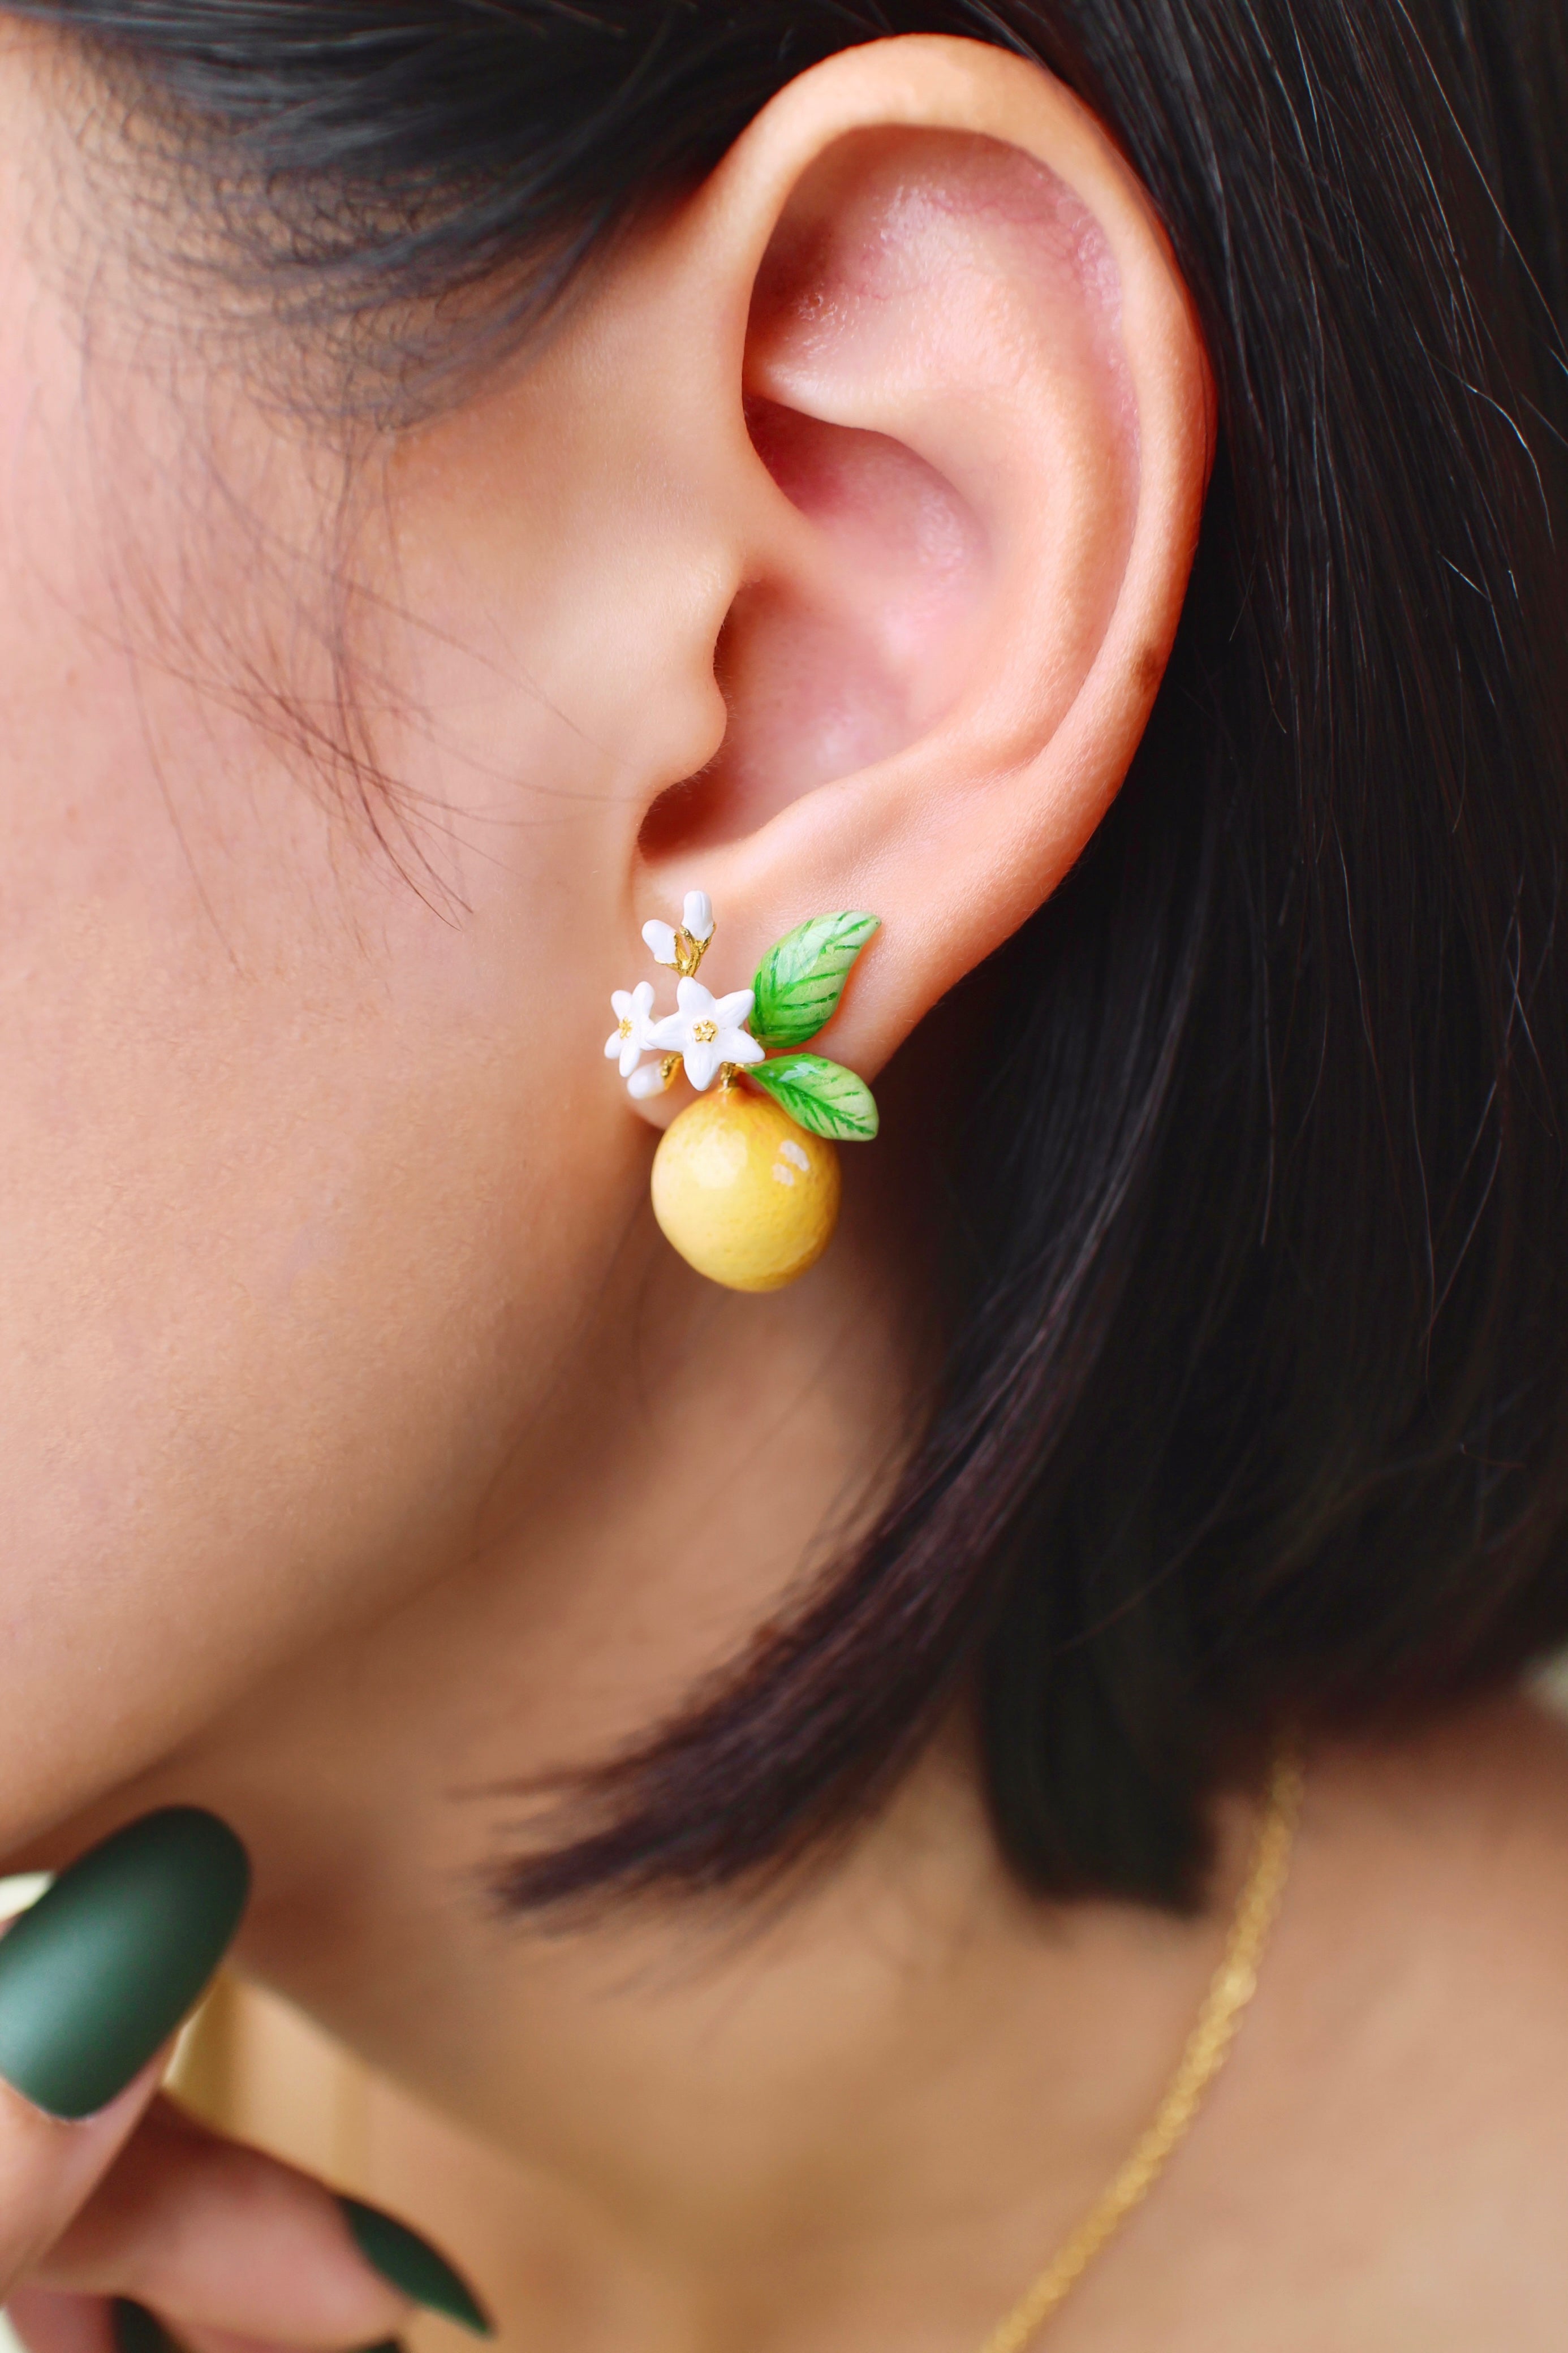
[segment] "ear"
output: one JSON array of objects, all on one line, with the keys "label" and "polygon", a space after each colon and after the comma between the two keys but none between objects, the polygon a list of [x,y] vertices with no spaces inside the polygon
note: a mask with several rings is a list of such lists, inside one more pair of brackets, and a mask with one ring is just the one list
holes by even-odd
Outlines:
[{"label": "ear", "polygon": [[1169,656],[1194,548],[1213,445],[1212,387],[1190,303],[1147,196],[1095,119],[1043,69],[980,44],[921,36],[857,47],[801,76],[759,115],[707,186],[663,229],[659,272],[685,336],[680,400],[700,405],[737,581],[713,653],[727,712],[721,747],[698,774],[649,798],[630,877],[637,915],[668,915],[689,886],[708,890],[725,922],[728,969],[810,914],[852,906],[876,912],[885,926],[834,1024],[826,1050],[871,1075],[938,998],[1035,912],[1083,852],[1128,769]]}]

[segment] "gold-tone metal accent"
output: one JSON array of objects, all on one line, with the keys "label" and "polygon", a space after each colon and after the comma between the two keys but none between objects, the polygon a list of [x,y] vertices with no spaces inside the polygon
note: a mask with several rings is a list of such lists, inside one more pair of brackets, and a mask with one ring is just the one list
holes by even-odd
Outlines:
[{"label": "gold-tone metal accent", "polygon": [[695,977],[714,935],[711,932],[707,940],[699,941],[682,925],[675,931],[675,968],[679,977]]},{"label": "gold-tone metal accent", "polygon": [[1298,1758],[1287,1754],[1275,1762],[1247,1877],[1237,1902],[1223,1957],[1155,2116],[1116,2175],[1025,2295],[985,2340],[980,2353],[1022,2353],[1152,2187],[1194,2124],[1208,2090],[1228,2057],[1244,2012],[1257,1989],[1258,1973],[1284,1890],[1303,1794],[1304,1776]]},{"label": "gold-tone metal accent", "polygon": [[624,1040],[629,1039],[633,1033],[633,1024],[630,1018],[623,1018],[618,1023],[618,1035]]},{"label": "gold-tone metal accent", "polygon": [[705,1020],[693,1025],[692,1035],[695,1042],[702,1044],[711,1044],[716,1039],[718,1032],[716,1021]]},{"label": "gold-tone metal accent", "polygon": [[666,1054],[660,1060],[659,1069],[663,1090],[668,1092],[674,1082],[682,1063],[682,1056],[679,1053]]},{"label": "gold-tone metal accent", "polygon": [[718,1083],[721,1093],[729,1093],[736,1089],[740,1073],[740,1066],[731,1060],[721,1063],[718,1076]]}]

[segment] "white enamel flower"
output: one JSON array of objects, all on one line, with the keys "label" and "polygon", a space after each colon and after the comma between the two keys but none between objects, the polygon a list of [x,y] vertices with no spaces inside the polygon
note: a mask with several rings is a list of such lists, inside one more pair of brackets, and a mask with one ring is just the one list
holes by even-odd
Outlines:
[{"label": "white enamel flower", "polygon": [[632,992],[614,991],[611,1002],[618,1024],[605,1044],[605,1058],[618,1060],[621,1077],[629,1078],[651,1045],[650,1028],[655,992],[651,982],[640,982]]},{"label": "white enamel flower", "polygon": [[[712,938],[715,923],[710,898],[706,892],[694,891],[685,894],[681,928],[691,940],[703,946]],[[663,922],[652,921],[643,926],[642,936],[657,962],[665,966],[676,966],[679,961],[679,935],[675,928]]]},{"label": "white enamel flower", "polygon": [[734,991],[718,998],[698,979],[684,976],[678,985],[679,1011],[653,1025],[648,1040],[653,1050],[680,1053],[688,1079],[696,1091],[705,1091],[724,1063],[752,1064],[764,1060],[763,1048],[742,1027],[752,1011],[753,993],[750,988]]}]

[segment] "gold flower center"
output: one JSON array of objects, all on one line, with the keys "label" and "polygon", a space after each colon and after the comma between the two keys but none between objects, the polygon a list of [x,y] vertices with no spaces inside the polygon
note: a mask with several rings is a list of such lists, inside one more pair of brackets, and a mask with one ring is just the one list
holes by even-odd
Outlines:
[{"label": "gold flower center", "polygon": [[633,1023],[629,1018],[623,1018],[620,1021],[618,1027],[618,1034],[623,1040],[630,1038],[633,1032]]},{"label": "gold flower center", "polygon": [[704,1020],[694,1025],[692,1032],[694,1042],[705,1045],[713,1043],[717,1036],[717,1024],[711,1020]]}]

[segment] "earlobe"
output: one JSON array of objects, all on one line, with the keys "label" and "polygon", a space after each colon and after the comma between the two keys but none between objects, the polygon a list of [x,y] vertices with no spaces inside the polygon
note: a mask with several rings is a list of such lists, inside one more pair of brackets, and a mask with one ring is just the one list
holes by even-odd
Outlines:
[{"label": "earlobe", "polygon": [[1098,125],[1040,69],[975,44],[917,37],[850,51],[800,79],[759,118],[699,206],[691,258],[740,274],[747,325],[727,396],[743,417],[755,460],[739,590],[714,653],[729,721],[717,758],[647,813],[642,892],[660,906],[699,873],[750,936],[773,935],[823,905],[875,905],[887,932],[834,1029],[830,1050],[870,1074],[949,987],[1024,922],[1079,857],[1131,762],[1172,642],[1195,541],[1212,438],[1208,377],[1184,289],[1148,203]]}]

